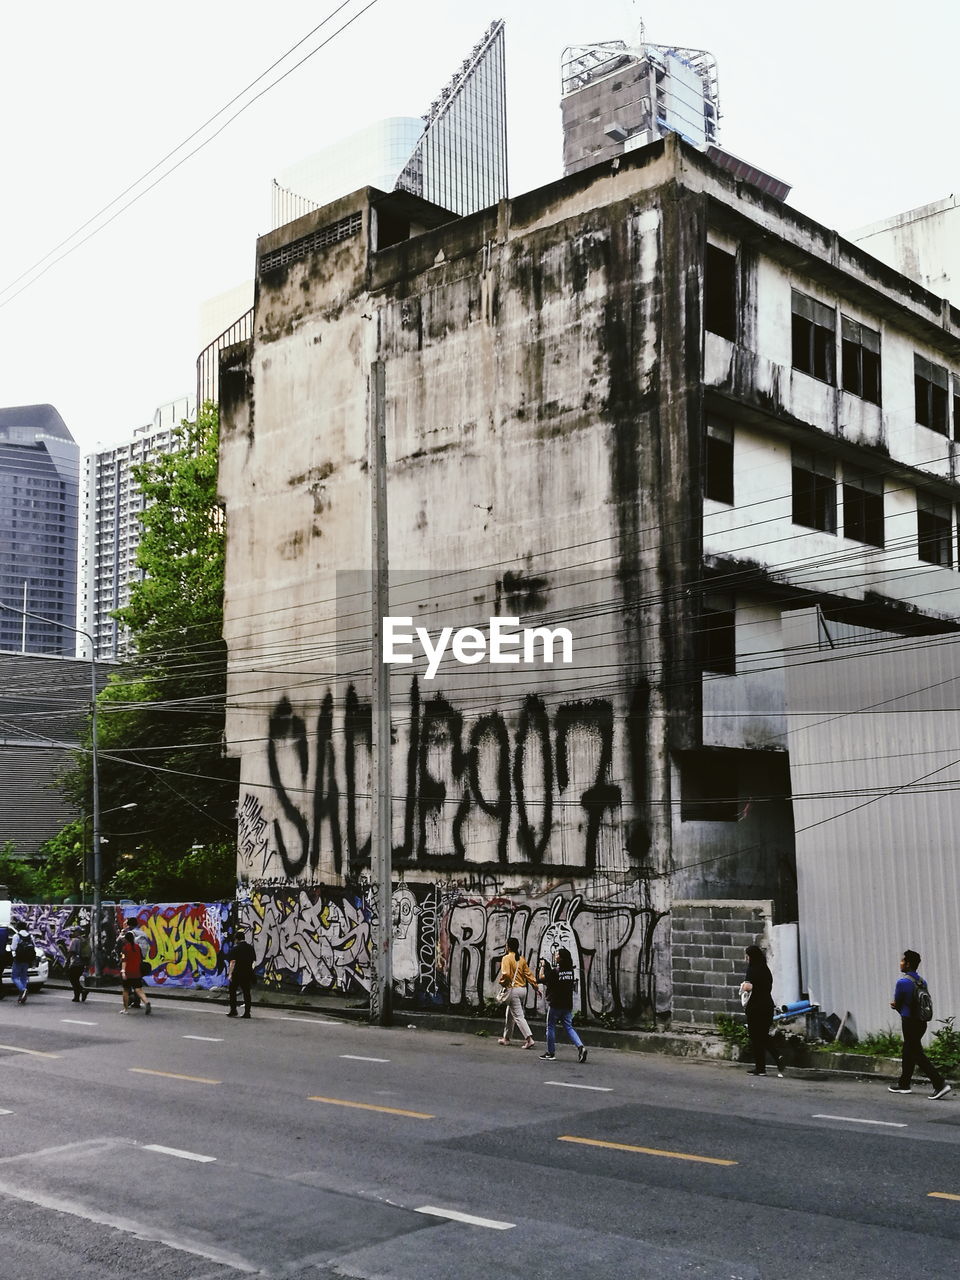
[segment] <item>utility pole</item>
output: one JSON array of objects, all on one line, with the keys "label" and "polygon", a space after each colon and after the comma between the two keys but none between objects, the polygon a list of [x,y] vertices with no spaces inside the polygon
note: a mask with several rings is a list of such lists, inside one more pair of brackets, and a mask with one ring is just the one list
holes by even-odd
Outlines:
[{"label": "utility pole", "polygon": [[389,611],[389,590],[385,418],[385,367],[382,359],[372,361],[370,374],[371,396],[370,445],[372,564],[372,692],[371,772],[372,780],[371,809],[371,868],[376,916],[373,926],[374,969],[371,983],[369,1016],[371,1022],[388,1027],[392,1022],[392,836],[390,672],[383,664],[383,620]]}]

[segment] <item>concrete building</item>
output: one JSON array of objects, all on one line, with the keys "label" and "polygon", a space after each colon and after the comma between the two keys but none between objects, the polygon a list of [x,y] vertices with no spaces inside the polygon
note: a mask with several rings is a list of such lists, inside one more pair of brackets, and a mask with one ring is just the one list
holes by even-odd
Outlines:
[{"label": "concrete building", "polygon": [[[230,654],[227,748],[241,758],[239,871],[257,919],[301,911],[304,960],[290,980],[337,985],[339,969],[308,941],[331,887],[360,885],[369,866],[371,420],[385,421],[392,613],[436,642],[444,626],[489,643],[492,617],[570,630],[571,660],[496,667],[469,645],[431,671],[414,641],[392,669],[395,920],[403,922],[404,980],[431,996],[439,984],[453,1004],[489,996],[504,940],[512,930],[532,957],[561,937],[579,958],[585,1011],[701,1022],[732,1007],[743,940],[798,917],[784,618],[813,607],[833,626],[855,625],[898,638],[955,631],[960,621],[956,542],[957,460],[952,428],[940,430],[933,374],[915,397],[917,370],[960,370],[960,315],[938,298],[671,135],[462,220],[407,194],[360,191],[260,239],[254,336],[223,373],[220,478],[227,519],[225,634]],[[340,938],[363,925],[345,898],[336,909]]]},{"label": "concrete building", "polygon": [[955,306],[960,306],[960,198],[952,194],[941,200],[889,217],[853,231],[849,238],[868,252],[924,286],[937,295],[948,299]]},{"label": "concrete building", "polygon": [[135,561],[142,528],[138,517],[145,504],[133,468],[176,447],[175,432],[181,421],[195,416],[195,402],[188,396],[158,407],[152,423],[136,430],[131,440],[86,456],[83,461],[83,489],[80,560],[81,585],[78,628],[94,638],[97,660],[123,657],[126,648],[125,635],[113,612],[129,603],[131,585],[143,576]]},{"label": "concrete building", "polygon": [[[76,650],[76,635],[69,629],[76,625],[79,449],[57,410],[49,404],[0,409],[0,602],[9,608],[0,609],[0,649],[39,654],[72,655]],[[24,619],[22,613],[40,615]]]},{"label": "concrete building", "polygon": [[[72,753],[80,747],[91,705],[92,673],[89,660],[0,652],[0,847],[10,842],[16,856],[33,857],[43,842],[58,833],[76,815],[57,786],[57,779],[73,762]],[[98,690],[106,683],[106,670],[96,670]]]}]

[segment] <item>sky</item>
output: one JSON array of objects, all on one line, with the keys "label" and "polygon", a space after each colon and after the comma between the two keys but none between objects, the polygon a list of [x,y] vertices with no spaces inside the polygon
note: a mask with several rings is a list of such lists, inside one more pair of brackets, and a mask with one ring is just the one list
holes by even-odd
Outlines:
[{"label": "sky", "polygon": [[960,181],[956,129],[960,108],[951,67],[960,41],[960,7],[952,0],[928,0],[910,7],[881,0],[808,0],[802,5],[755,0],[673,0],[669,5],[630,0],[474,0],[272,0],[165,0],[161,6],[133,5],[127,0],[37,0],[5,7],[0,23],[0,405],[53,403],[85,453],[128,437],[162,404],[194,391],[201,303],[253,276],[256,236],[270,230],[270,180],[289,165],[384,115],[422,115],[494,18],[506,20],[510,192],[515,195],[561,177],[560,60],[566,45],[621,39],[710,50],[718,62],[722,146],[793,184],[788,203],[841,233],[954,193]]}]

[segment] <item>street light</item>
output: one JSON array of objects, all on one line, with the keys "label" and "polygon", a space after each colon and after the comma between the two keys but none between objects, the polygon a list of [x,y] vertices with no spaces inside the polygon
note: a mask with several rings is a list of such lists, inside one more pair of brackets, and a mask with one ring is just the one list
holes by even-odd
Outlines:
[{"label": "street light", "polygon": [[101,866],[97,710],[97,688],[95,644],[92,636],[86,631],[24,609],[20,609],[0,601],[0,608],[16,613],[25,619],[29,617],[84,637],[90,645],[91,689],[91,716],[92,820],[93,868],[93,914],[92,945],[94,953],[94,970],[96,979],[101,977],[100,932]]}]

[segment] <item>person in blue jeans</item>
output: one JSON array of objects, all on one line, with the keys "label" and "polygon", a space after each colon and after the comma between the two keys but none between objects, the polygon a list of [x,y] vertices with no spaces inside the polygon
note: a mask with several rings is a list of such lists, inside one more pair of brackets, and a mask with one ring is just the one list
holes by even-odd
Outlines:
[{"label": "person in blue jeans", "polygon": [[546,1052],[540,1055],[541,1060],[555,1060],[556,1026],[559,1021],[570,1041],[578,1049],[578,1062],[585,1063],[588,1052],[572,1024],[572,1015],[576,975],[571,955],[568,949],[560,948],[553,953],[553,964],[541,960],[539,978],[545,984],[548,1007],[546,1030]]},{"label": "person in blue jeans", "polygon": [[926,1074],[932,1085],[934,1091],[927,1096],[933,1101],[946,1096],[952,1090],[943,1075],[929,1060],[923,1051],[922,1040],[928,1026],[917,1008],[917,990],[927,985],[917,972],[922,958],[915,950],[907,949],[903,954],[900,964],[901,977],[897,981],[891,1007],[900,1014],[903,1039],[903,1050],[900,1076],[896,1085],[888,1087],[891,1093],[908,1094],[912,1092],[911,1083],[914,1069],[918,1068]]}]

